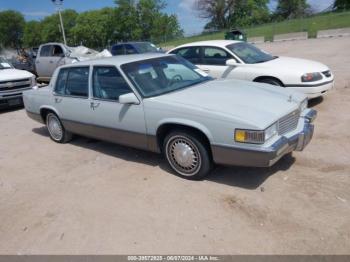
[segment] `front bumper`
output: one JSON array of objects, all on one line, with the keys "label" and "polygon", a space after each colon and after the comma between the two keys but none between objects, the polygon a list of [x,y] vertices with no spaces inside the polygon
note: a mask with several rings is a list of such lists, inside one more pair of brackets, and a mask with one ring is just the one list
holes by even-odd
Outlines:
[{"label": "front bumper", "polygon": [[12,107],[21,106],[23,105],[22,92],[18,94],[4,95],[0,94],[0,109],[2,109]]},{"label": "front bumper", "polygon": [[310,110],[308,114],[304,118],[304,126],[302,131],[288,138],[283,135],[281,138],[268,148],[254,149],[238,147],[232,147],[216,145],[211,146],[214,162],[217,164],[235,166],[264,167],[268,167],[273,165],[284,156],[289,153],[295,151],[302,151],[310,142],[313,136],[314,130],[314,125],[311,123],[316,119],[317,113],[315,110]]},{"label": "front bumper", "polygon": [[334,80],[332,80],[332,81],[321,84],[315,85],[298,85],[300,86],[294,85],[286,85],[286,87],[295,91],[305,93],[303,94],[307,95],[308,99],[311,99],[319,97],[325,95],[329,90],[333,89],[334,85]]}]

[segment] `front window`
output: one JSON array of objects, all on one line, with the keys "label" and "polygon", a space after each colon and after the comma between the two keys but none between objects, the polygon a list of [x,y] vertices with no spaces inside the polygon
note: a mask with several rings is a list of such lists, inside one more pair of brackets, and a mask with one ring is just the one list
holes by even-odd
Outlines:
[{"label": "front window", "polygon": [[93,94],[94,98],[116,101],[119,101],[119,96],[132,92],[127,83],[119,72],[116,67],[106,66],[96,66],[93,70]]},{"label": "front window", "polygon": [[1,57],[0,58],[0,69],[9,69],[13,68],[12,66],[5,58]]},{"label": "front window", "polygon": [[269,54],[264,52],[256,47],[250,44],[242,42],[233,44],[227,46],[227,48],[240,58],[241,60],[247,64],[253,64],[266,62],[274,59],[277,58]]},{"label": "front window", "polygon": [[157,47],[153,44],[149,43],[145,42],[147,43],[133,43],[133,44],[139,52],[140,53],[151,53],[158,52],[158,51]]},{"label": "front window", "polygon": [[135,62],[123,65],[122,69],[127,76],[133,83],[144,98],[156,96],[186,88],[212,79],[212,78],[193,65],[182,58],[177,56],[169,56],[165,57],[157,58]]}]

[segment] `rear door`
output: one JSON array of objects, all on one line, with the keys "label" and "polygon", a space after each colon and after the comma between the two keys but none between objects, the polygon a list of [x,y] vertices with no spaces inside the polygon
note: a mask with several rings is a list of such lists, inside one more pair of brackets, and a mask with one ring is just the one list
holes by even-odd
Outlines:
[{"label": "rear door", "polygon": [[36,71],[39,77],[49,77],[50,75],[50,71],[48,67],[50,59],[52,46],[50,45],[45,45],[41,46],[41,47],[35,63],[36,69]]},{"label": "rear door", "polygon": [[89,94],[89,66],[82,66],[78,67],[63,68],[59,71],[55,85],[54,94],[53,99],[54,99],[53,103],[59,114],[61,120],[66,129],[74,133],[90,136],[89,126],[91,125],[91,112]]}]

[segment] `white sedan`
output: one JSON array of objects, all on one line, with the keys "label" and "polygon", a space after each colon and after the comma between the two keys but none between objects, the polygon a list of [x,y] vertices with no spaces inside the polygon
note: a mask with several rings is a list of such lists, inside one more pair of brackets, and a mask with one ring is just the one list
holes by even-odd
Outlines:
[{"label": "white sedan", "polygon": [[215,40],[213,41],[205,41],[192,43],[183,45],[169,51],[168,53],[179,55],[196,65],[204,72],[216,78],[231,78],[266,83],[291,89],[301,92],[307,95],[309,99],[318,97],[323,95],[333,88],[334,84],[334,76],[327,66],[318,62],[295,58],[274,56],[263,51],[252,45],[245,42],[228,40]]}]

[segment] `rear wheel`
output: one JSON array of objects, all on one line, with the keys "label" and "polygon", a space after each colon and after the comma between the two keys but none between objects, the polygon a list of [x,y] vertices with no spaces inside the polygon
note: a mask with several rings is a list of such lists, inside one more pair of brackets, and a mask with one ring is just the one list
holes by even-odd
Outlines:
[{"label": "rear wheel", "polygon": [[256,82],[269,84],[277,86],[283,86],[283,85],[279,80],[271,78],[263,78],[256,81]]},{"label": "rear wheel", "polygon": [[212,161],[208,150],[205,145],[195,134],[184,132],[179,131],[175,131],[167,135],[164,141],[163,151],[168,162],[172,169],[176,172],[178,176],[188,179],[195,180],[199,180],[203,178],[209,174],[212,168]]},{"label": "rear wheel", "polygon": [[72,134],[70,132],[66,131],[59,118],[56,114],[52,113],[48,113],[46,117],[46,125],[50,135],[50,138],[54,141],[58,143],[65,143],[69,142],[72,138]]}]

